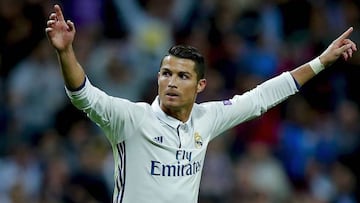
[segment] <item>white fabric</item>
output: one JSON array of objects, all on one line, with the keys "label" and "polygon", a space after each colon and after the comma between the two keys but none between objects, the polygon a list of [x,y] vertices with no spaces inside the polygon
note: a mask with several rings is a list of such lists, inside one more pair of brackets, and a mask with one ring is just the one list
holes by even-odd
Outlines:
[{"label": "white fabric", "polygon": [[103,129],[112,146],[115,160],[115,176],[114,203],[131,203],[135,202],[150,203],[193,203],[197,203],[201,176],[207,146],[210,141],[228,129],[245,121],[260,115],[298,91],[290,73],[286,72],[270,80],[242,95],[236,95],[230,100],[207,102],[194,105],[191,115],[188,121],[184,123],[165,114],[159,106],[158,97],[151,105],[144,103],[134,103],[127,100],[109,96],[100,90],[92,86],[88,80],[83,88],[79,91],[73,92],[67,91],[68,96],[76,107],[86,112],[89,117]]}]

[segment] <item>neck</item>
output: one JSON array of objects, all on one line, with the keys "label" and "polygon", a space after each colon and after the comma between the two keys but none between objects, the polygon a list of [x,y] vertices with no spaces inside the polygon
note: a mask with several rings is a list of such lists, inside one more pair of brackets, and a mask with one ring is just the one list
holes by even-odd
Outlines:
[{"label": "neck", "polygon": [[179,120],[184,123],[187,121],[188,121],[189,117],[190,117],[191,109],[181,109],[177,110],[175,109],[171,109],[161,106],[161,108],[164,112],[166,114],[169,116],[170,116],[177,119],[178,120]]}]

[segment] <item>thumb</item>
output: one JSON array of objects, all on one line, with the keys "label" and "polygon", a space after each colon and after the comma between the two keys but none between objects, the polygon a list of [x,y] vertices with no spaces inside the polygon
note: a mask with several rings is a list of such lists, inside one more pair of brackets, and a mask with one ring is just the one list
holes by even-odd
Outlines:
[{"label": "thumb", "polygon": [[66,23],[68,26],[68,31],[71,31],[69,32],[74,31],[75,31],[75,26],[73,22],[69,20],[68,19]]},{"label": "thumb", "polygon": [[339,51],[341,52],[339,53],[344,53],[345,52],[353,46],[350,44],[346,44],[342,46],[341,46]]},{"label": "thumb", "polygon": [[339,56],[341,56],[342,54],[342,56],[345,61],[350,57],[352,56],[351,44],[346,44],[341,47],[340,48],[338,55]]}]

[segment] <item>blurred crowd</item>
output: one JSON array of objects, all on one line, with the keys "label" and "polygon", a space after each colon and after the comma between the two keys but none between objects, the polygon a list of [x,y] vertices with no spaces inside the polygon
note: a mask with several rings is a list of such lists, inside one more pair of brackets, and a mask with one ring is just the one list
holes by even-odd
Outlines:
[{"label": "blurred crowd", "polygon": [[[122,97],[135,101],[151,102],[158,91],[156,77],[160,62],[169,47],[174,44],[190,44],[200,49],[207,61],[207,89],[199,95],[197,102],[230,98],[234,94],[241,94],[269,78],[300,65],[319,55],[337,36],[350,26],[354,26],[353,41],[360,44],[360,2],[356,0],[122,0],[0,0],[0,146],[0,203],[102,203],[111,202],[113,183],[113,161],[111,148],[101,130],[71,105],[66,96],[55,52],[48,43],[45,34],[46,20],[55,3],[59,3],[63,9],[65,17],[75,22],[77,33],[74,45],[78,58],[92,82],[110,95]],[[234,128],[212,142],[208,149],[200,191],[200,203],[360,203],[360,94],[358,90],[360,73],[360,54],[356,53],[350,61],[338,61],[304,86],[299,93],[272,109],[263,116]]]}]

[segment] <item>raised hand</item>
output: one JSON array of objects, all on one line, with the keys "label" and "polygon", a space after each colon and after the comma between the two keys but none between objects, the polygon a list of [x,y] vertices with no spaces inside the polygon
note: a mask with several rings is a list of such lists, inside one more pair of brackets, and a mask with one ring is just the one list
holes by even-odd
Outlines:
[{"label": "raised hand", "polygon": [[325,66],[325,67],[330,65],[335,62],[338,58],[342,56],[345,61],[352,57],[354,52],[358,50],[357,49],[356,45],[353,41],[348,38],[354,29],[351,26],[350,28],[346,30],[343,34],[333,41],[328,47],[320,56],[320,60]]},{"label": "raised hand", "polygon": [[48,38],[52,46],[58,51],[63,51],[72,47],[72,44],[76,33],[74,23],[69,20],[65,21],[64,18],[62,11],[59,5],[54,5],[54,12],[51,13],[47,22],[47,26],[45,30]]}]

